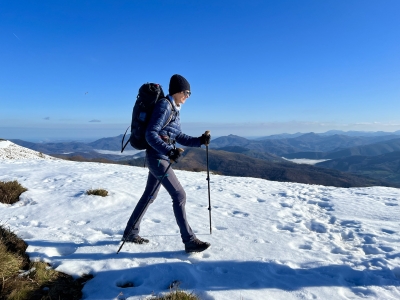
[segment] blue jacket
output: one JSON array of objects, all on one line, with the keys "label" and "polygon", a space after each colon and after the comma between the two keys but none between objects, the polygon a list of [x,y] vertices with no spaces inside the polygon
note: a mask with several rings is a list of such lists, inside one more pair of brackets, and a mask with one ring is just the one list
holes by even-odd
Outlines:
[{"label": "blue jacket", "polygon": [[[147,155],[154,158],[169,160],[167,155],[174,147],[173,145],[163,140],[162,137],[169,137],[170,141],[175,141],[183,146],[194,147],[200,147],[201,145],[200,138],[189,136],[181,132],[181,127],[180,123],[179,110],[177,109],[172,97],[168,96],[160,100],[156,104],[147,127],[145,138],[150,146],[146,151]],[[166,126],[166,124],[171,115],[172,113],[172,119]]]}]

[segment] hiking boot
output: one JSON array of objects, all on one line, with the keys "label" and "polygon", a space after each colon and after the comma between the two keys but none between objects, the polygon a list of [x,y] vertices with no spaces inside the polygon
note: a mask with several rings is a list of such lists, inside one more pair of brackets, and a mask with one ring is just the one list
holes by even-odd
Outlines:
[{"label": "hiking boot", "polygon": [[201,252],[205,250],[210,247],[211,244],[207,242],[203,242],[196,238],[194,240],[189,242],[185,244],[185,250],[187,253],[196,252]]},{"label": "hiking boot", "polygon": [[135,236],[131,235],[130,236],[123,238],[122,237],[122,241],[129,243],[142,244],[147,243],[150,241],[147,239],[143,238],[139,236]]}]

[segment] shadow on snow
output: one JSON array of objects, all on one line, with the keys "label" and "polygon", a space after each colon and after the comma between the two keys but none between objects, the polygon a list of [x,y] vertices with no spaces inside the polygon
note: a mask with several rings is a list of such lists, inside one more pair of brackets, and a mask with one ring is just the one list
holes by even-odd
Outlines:
[{"label": "shadow on snow", "polygon": [[[209,261],[200,254],[189,255],[182,251],[145,252],[135,253],[127,252],[137,245],[128,245],[118,255],[116,252],[120,241],[102,241],[91,244],[57,243],[45,241],[32,240],[27,243],[35,247],[52,247],[59,254],[48,256],[40,252],[29,252],[30,256],[51,260],[55,269],[61,262],[60,257],[65,262],[76,260],[89,260],[95,262],[110,260],[116,262],[126,261],[126,269],[98,271],[91,272],[95,278],[87,283],[83,292],[91,295],[99,291],[98,284],[102,283],[104,287],[101,291],[103,297],[113,297],[121,291],[120,287],[127,283],[132,283],[133,287],[123,289],[125,295],[148,295],[155,291],[165,291],[173,281],[177,280],[181,282],[181,288],[185,290],[221,291],[234,290],[279,289],[289,291],[298,290],[307,287],[346,287],[356,292],[361,289],[365,292],[364,286],[400,286],[400,271],[387,268],[357,270],[347,265],[327,265],[314,267],[296,268],[273,261]],[[110,253],[76,253],[76,248],[88,246],[103,246],[111,244]],[[141,259],[162,258],[167,262],[150,264]],[[392,255],[391,259],[398,258],[400,254]],[[375,258],[371,258],[370,262],[373,266]],[[365,261],[362,265],[369,265]]]}]

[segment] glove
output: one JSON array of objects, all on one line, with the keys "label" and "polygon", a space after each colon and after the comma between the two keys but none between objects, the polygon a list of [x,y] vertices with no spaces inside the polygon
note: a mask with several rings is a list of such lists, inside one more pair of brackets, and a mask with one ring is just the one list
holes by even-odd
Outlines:
[{"label": "glove", "polygon": [[179,148],[175,149],[170,150],[168,154],[167,155],[172,162],[178,162],[178,158],[181,156],[181,152]]},{"label": "glove", "polygon": [[212,135],[208,134],[206,136],[205,132],[204,134],[201,134],[203,135],[199,137],[200,139],[201,144],[208,145],[210,144],[211,136]]}]

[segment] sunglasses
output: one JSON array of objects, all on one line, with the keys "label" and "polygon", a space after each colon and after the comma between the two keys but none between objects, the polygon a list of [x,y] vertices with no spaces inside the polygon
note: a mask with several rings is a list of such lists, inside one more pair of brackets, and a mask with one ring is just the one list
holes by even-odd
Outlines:
[{"label": "sunglasses", "polygon": [[184,92],[185,96],[190,97],[191,96],[191,92],[189,91],[184,91],[183,94]]}]

